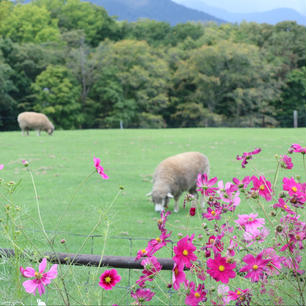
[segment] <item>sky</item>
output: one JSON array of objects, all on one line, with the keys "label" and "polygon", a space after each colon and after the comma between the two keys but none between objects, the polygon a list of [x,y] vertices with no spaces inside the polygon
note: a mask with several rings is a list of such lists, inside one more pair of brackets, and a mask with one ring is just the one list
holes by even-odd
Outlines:
[{"label": "sky", "polygon": [[[243,13],[250,12],[260,12],[269,10],[277,8],[292,8],[306,16],[306,0],[199,0],[210,6],[221,8],[231,12]],[[179,3],[182,1],[180,0],[172,0]]]}]

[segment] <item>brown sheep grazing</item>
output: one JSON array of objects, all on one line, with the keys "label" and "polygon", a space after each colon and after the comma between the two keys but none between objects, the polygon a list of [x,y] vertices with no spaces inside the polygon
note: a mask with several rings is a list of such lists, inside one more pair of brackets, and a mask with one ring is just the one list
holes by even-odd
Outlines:
[{"label": "brown sheep grazing", "polygon": [[47,116],[41,113],[31,112],[23,112],[18,115],[17,120],[20,128],[22,131],[23,136],[25,131],[26,131],[27,135],[29,135],[29,130],[34,129],[32,130],[37,130],[37,135],[40,136],[40,131],[46,131],[51,136],[54,130],[54,127],[50,120],[49,120]]},{"label": "brown sheep grazing", "polygon": [[175,201],[174,212],[178,212],[179,209],[178,204],[178,200],[182,193],[186,191],[197,196],[196,185],[198,174],[209,173],[209,162],[206,156],[198,152],[185,152],[168,158],[162,161],[157,167],[153,176],[153,186],[152,191],[148,195],[152,196],[152,200],[155,205],[155,211],[163,211],[167,206],[170,198],[174,198]]}]

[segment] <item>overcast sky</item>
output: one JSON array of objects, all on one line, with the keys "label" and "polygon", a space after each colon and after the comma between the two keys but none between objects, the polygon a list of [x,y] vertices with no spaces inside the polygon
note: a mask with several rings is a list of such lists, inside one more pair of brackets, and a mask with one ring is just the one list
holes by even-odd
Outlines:
[{"label": "overcast sky", "polygon": [[[306,0],[198,0],[203,2],[208,5],[224,9],[233,12],[257,12],[264,11],[272,9],[284,7],[288,8],[292,8],[298,11],[306,16]],[[179,3],[183,0],[172,0]]]}]

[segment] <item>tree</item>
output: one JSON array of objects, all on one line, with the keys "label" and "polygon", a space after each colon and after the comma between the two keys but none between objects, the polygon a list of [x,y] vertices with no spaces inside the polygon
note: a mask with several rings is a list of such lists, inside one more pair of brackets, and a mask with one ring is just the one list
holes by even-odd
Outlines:
[{"label": "tree", "polygon": [[52,41],[60,41],[60,33],[59,29],[57,25],[57,20],[50,17],[50,13],[48,11],[45,7],[39,7],[34,4],[30,3],[28,4],[18,4],[10,11],[8,16],[1,23],[0,32],[4,37],[8,37],[14,42],[25,43],[29,42],[42,43]]},{"label": "tree", "polygon": [[14,128],[16,125],[16,120],[17,116],[16,111],[16,101],[12,97],[12,92],[16,90],[11,78],[13,71],[9,65],[5,63],[2,54],[0,50],[0,130],[8,130]]},{"label": "tree", "polygon": [[37,77],[35,82],[32,86],[34,92],[35,100],[34,111],[43,112],[51,118],[57,128],[71,129],[81,127],[83,120],[83,116],[81,112],[81,105],[79,101],[80,93],[80,88],[77,83],[77,82],[72,76],[68,69],[62,66],[49,65],[45,71],[44,71]]},{"label": "tree", "polygon": [[115,43],[108,42],[100,44],[94,57],[97,64],[95,72],[95,82],[91,96],[92,99],[100,102],[100,108],[104,115],[106,122],[112,122],[115,126],[119,126],[119,121],[124,120],[125,126],[135,127],[139,126],[139,114],[144,113],[159,114],[167,106],[168,102],[167,92],[169,76],[167,64],[156,51],[151,48],[146,42],[142,42],[130,40],[125,40]]},{"label": "tree", "polygon": [[278,111],[277,116],[281,124],[281,126],[290,127],[292,126],[292,115],[294,110],[298,111],[300,121],[302,121],[302,126],[305,126],[306,118],[306,67],[302,67],[301,69],[292,70],[289,74],[286,82],[282,89],[282,92],[280,101],[276,102],[276,107]]}]

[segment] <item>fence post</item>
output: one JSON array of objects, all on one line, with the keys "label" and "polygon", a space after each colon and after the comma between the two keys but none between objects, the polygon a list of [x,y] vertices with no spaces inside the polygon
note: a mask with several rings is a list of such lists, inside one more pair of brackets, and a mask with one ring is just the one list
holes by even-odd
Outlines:
[{"label": "fence post", "polygon": [[298,114],[297,110],[294,110],[293,113],[293,118],[294,128],[297,128],[298,126]]}]

